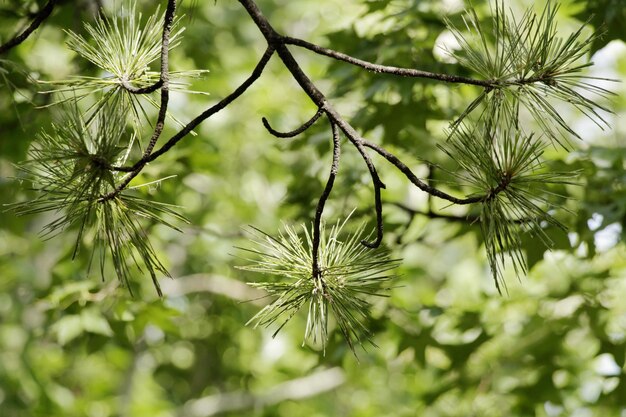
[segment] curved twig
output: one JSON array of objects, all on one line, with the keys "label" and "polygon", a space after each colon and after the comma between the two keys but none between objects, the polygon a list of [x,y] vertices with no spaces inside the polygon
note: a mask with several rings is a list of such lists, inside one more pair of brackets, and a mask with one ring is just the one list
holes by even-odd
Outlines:
[{"label": "curved twig", "polygon": [[416,186],[429,194],[451,202],[457,204],[470,204],[484,201],[489,196],[480,196],[465,198],[464,199],[455,197],[429,185],[422,181],[398,158],[383,148],[369,141],[363,140],[363,145],[371,149],[372,149],[389,161],[393,165],[397,168]]},{"label": "curved twig", "polygon": [[299,39],[291,37],[281,37],[284,43],[304,48],[316,53],[322,55],[354,65],[378,73],[383,73],[405,77],[433,79],[438,81],[467,84],[481,86],[487,88],[493,88],[498,86],[498,82],[493,80],[482,80],[454,75],[429,72],[410,68],[406,68],[376,64],[367,61],[352,57],[346,54],[336,51]]},{"label": "curved twig", "polygon": [[270,125],[268,120],[264,117],[262,118],[262,122],[264,126],[268,131],[271,135],[281,138],[291,138],[296,136],[304,132],[310,127],[320,118],[323,113],[323,109],[320,107],[317,111],[313,117],[299,127],[291,131],[285,132],[281,132],[274,129]]},{"label": "curved twig", "polygon": [[122,77],[119,81],[120,85],[127,91],[132,94],[136,94],[138,95],[151,93],[157,90],[162,87],[164,82],[162,78],[157,81],[151,85],[146,87],[136,87],[131,84],[128,79]]},{"label": "curved twig", "polygon": [[[383,237],[384,233],[384,226],[382,216],[382,208],[381,189],[386,187],[383,183],[378,180],[378,182],[374,181],[375,210],[376,214],[377,229],[377,233],[375,241],[370,242],[363,240],[360,242],[365,246],[371,248],[378,248],[382,242]],[[375,172],[371,174],[373,178],[375,173]]]},{"label": "curved twig", "polygon": [[323,192],[319,199],[315,215],[313,233],[312,262],[312,272],[313,278],[318,278],[322,272],[319,263],[319,251],[321,227],[321,220],[325,204],[332,190],[336,176],[338,172],[340,155],[340,142],[339,131],[336,124],[330,121],[332,130],[333,148],[333,154],[331,167],[329,177]]},{"label": "curved twig", "polygon": [[20,44],[28,38],[50,15],[58,2],[58,0],[49,0],[47,4],[35,15],[30,25],[23,31],[19,34],[16,35],[5,43],[0,46],[0,55],[8,51],[14,47]]},{"label": "curved twig", "polygon": [[364,240],[360,243],[370,248],[378,248],[382,242],[384,232],[382,216],[382,210],[381,189],[385,189],[386,185],[381,181],[376,169],[370,157],[367,153],[364,146],[366,142],[358,134],[349,123],[345,122],[333,109],[330,112],[332,120],[336,122],[348,138],[358,150],[370,173],[374,190],[375,207],[377,230],[376,240],[369,242]]},{"label": "curved twig", "polygon": [[324,107],[331,120],[338,125],[352,144],[356,147],[367,167],[370,173],[374,190],[375,207],[377,230],[376,238],[372,243],[364,240],[360,243],[370,248],[378,248],[382,242],[384,231],[382,216],[382,207],[381,190],[386,188],[386,185],[382,182],[372,161],[365,148],[366,141],[360,137],[353,127],[347,122],[327,103]]}]

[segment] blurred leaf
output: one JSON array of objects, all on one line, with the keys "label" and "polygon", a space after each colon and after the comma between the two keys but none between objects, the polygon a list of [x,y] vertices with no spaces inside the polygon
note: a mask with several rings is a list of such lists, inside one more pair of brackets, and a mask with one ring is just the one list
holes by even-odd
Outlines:
[{"label": "blurred leaf", "polygon": [[53,325],[52,329],[56,334],[58,343],[63,346],[77,337],[84,331],[84,327],[83,322],[80,315],[68,315],[63,317]]},{"label": "blurred leaf", "polygon": [[113,332],[107,320],[94,309],[86,309],[81,312],[81,316],[82,326],[85,331],[106,336],[112,336]]},{"label": "blurred leaf", "polygon": [[602,35],[594,40],[591,50],[592,54],[603,47],[611,41],[615,39],[620,39],[626,43],[626,34],[623,25],[626,20],[626,6],[623,0],[573,0],[574,3],[584,5],[586,9],[575,17],[582,21],[589,21]]}]

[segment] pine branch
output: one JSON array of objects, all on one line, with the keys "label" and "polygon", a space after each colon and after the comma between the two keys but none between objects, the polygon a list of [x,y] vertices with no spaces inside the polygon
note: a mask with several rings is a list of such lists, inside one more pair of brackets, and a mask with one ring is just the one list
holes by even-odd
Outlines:
[{"label": "pine branch", "polygon": [[[588,64],[579,63],[594,38],[582,38],[580,29],[565,39],[558,39],[555,23],[556,7],[549,1],[540,17],[529,11],[518,21],[504,13],[504,2],[495,2],[493,34],[486,33],[473,10],[465,17],[466,32],[449,25],[463,51],[453,53],[458,62],[480,75],[479,79],[376,64],[276,32],[253,0],[238,0],[267,41],[267,48],[250,76],[234,91],[186,124],[156,150],[168,116],[169,92],[183,84],[175,78],[196,73],[178,73],[169,71],[169,50],[176,46],[182,29],[176,30],[176,0],[168,0],[162,19],[155,13],[141,30],[133,10],[119,22],[104,19],[86,27],[96,45],[69,31],[70,47],[109,74],[106,78],[80,77],[59,82],[65,86],[50,92],[72,93],[60,101],[76,103],[92,93],[99,94],[84,120],[78,116],[70,125],[76,130],[58,129],[59,136],[67,139],[64,145],[54,135],[41,138],[45,145],[33,159],[41,166],[24,170],[41,181],[42,196],[30,206],[20,206],[21,214],[49,211],[56,207],[64,208],[66,214],[46,227],[49,234],[75,224],[79,229],[76,250],[83,234],[96,224],[96,234],[107,243],[118,277],[128,285],[128,265],[138,257],[146,267],[159,291],[156,272],[166,273],[146,238],[146,233],[133,214],[139,213],[156,222],[162,214],[176,214],[174,209],[130,197],[126,191],[135,188],[130,185],[148,163],[159,158],[192,132],[194,128],[232,103],[257,81],[274,53],[318,109],[313,117],[291,132],[276,131],[264,117],[263,124],[272,136],[291,138],[309,129],[323,114],[329,119],[333,141],[333,155],[328,179],[317,205],[311,231],[305,230],[306,246],[292,229],[277,238],[264,234],[265,248],[278,251],[256,270],[298,278],[295,284],[276,283],[263,287],[278,296],[278,300],[259,313],[259,323],[270,324],[287,314],[287,321],[308,301],[309,315],[305,337],[327,339],[328,310],[333,310],[340,329],[351,348],[365,329],[360,311],[367,310],[367,303],[352,293],[375,291],[368,279],[351,288],[337,285],[340,274],[363,273],[365,248],[378,248],[383,240],[382,181],[367,148],[382,156],[421,190],[432,196],[457,204],[481,204],[480,221],[489,263],[498,289],[503,285],[502,269],[506,259],[510,259],[517,274],[525,272],[520,233],[528,231],[537,235],[549,246],[550,242],[544,230],[545,224],[561,227],[547,212],[551,206],[544,186],[571,182],[568,173],[548,173],[542,166],[543,139],[527,133],[519,126],[520,110],[525,108],[545,130],[547,139],[565,146],[568,135],[577,136],[553,104],[553,100],[568,102],[603,127],[602,112],[609,110],[576,90],[577,86],[602,99],[612,93],[587,82],[581,72]],[[456,176],[461,184],[477,191],[464,198],[455,197],[418,178],[405,163],[382,146],[368,141],[338,112],[296,61],[287,45],[295,46],[378,73],[479,86],[483,89],[451,126],[447,142],[439,147],[459,165]],[[325,204],[331,193],[339,166],[340,132],[358,152],[371,177],[376,222],[375,237],[371,242],[351,236],[343,247],[335,237],[326,242],[322,218]],[[139,161],[125,166],[134,138],[124,143],[99,138],[95,153],[85,143],[92,122],[101,127],[100,117],[112,107],[117,108],[120,127],[125,125],[126,113],[130,113],[138,133],[144,111],[142,97],[159,111],[152,133]],[[329,273],[337,262],[351,266],[335,276]],[[145,69],[159,58],[161,67],[158,73]],[[281,256],[288,258],[291,269],[276,258]],[[340,256],[362,260],[351,264]],[[148,95],[159,91],[160,101]],[[429,209],[426,216],[439,217]],[[343,225],[336,224],[337,234]],[[389,264],[381,259],[379,266]]]},{"label": "pine branch", "polygon": [[291,37],[282,37],[281,41],[287,44],[301,47],[321,55],[325,56],[354,65],[372,72],[394,75],[404,77],[430,79],[443,82],[464,84],[480,86],[491,89],[498,86],[498,82],[493,80],[483,80],[441,73],[435,73],[409,68],[396,67],[377,64],[349,56],[349,55],[299,39]]},{"label": "pine branch", "polygon": [[363,240],[364,224],[347,238],[342,238],[342,231],[348,220],[334,224],[327,236],[324,221],[319,226],[318,268],[314,276],[311,269],[315,244],[315,224],[310,231],[303,226],[304,238],[300,237],[295,229],[288,226],[275,237],[256,229],[252,230],[255,249],[239,248],[255,255],[255,259],[250,259],[251,264],[238,268],[275,277],[272,281],[249,283],[254,287],[262,289],[276,299],[259,311],[249,322],[257,326],[276,327],[274,336],[302,309],[308,304],[307,324],[304,339],[321,344],[323,351],[329,338],[329,315],[333,316],[339,329],[352,351],[356,354],[356,345],[370,340],[367,325],[370,305],[368,301],[369,296],[383,295],[381,285],[393,278],[388,272],[398,265],[399,260],[390,259],[388,251],[367,249],[359,242]]}]

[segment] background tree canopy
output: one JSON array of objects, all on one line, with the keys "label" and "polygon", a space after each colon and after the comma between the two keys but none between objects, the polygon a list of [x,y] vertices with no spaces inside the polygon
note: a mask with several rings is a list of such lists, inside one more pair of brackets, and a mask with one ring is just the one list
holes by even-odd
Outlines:
[{"label": "background tree canopy", "polygon": [[[245,94],[140,173],[137,183],[174,176],[137,191],[145,198],[177,206],[190,223],[176,222],[182,233],[155,222],[148,226],[154,251],[174,279],[159,277],[164,296],[159,298],[146,271],[132,271],[133,297],[119,284],[114,269],[89,268],[91,252],[82,249],[74,260],[76,228],[45,240],[38,234],[56,217],[54,212],[19,217],[5,211],[0,218],[0,415],[5,416],[144,416],[273,415],[572,416],[624,416],[626,410],[626,248],[623,241],[626,212],[625,85],[596,82],[617,94],[605,105],[615,113],[602,113],[609,125],[604,130],[566,105],[555,108],[580,139],[571,140],[572,152],[553,145],[544,150],[551,171],[578,172],[578,185],[557,185],[550,190],[559,195],[550,214],[569,229],[541,226],[554,245],[548,252],[535,234],[523,234],[522,247],[530,271],[518,280],[512,267],[503,270],[507,290],[500,296],[492,279],[477,209],[428,198],[382,158],[371,155],[387,187],[383,192],[384,243],[399,260],[388,296],[374,299],[368,326],[376,346],[352,353],[333,321],[324,351],[320,343],[302,342],[307,314],[298,314],[273,338],[274,328],[244,326],[267,302],[263,292],[244,283],[263,279],[248,271],[234,268],[249,264],[244,248],[251,248],[249,225],[273,233],[286,224],[310,224],[327,179],[333,148],[328,126],[320,122],[295,139],[276,139],[260,123],[265,116],[277,130],[289,130],[310,118],[317,108],[274,56],[261,77]],[[446,128],[480,92],[480,87],[377,74],[290,46],[303,69],[359,133],[395,152],[422,178],[460,196],[465,191],[453,182],[456,165],[438,146],[446,141]],[[263,0],[258,5],[279,32],[380,64],[477,78],[476,72],[442,52],[442,46],[455,47],[446,20],[460,28],[467,4],[460,1],[394,0]],[[15,165],[26,159],[33,140],[58,117],[57,95],[41,94],[75,75],[100,76],[99,68],[66,46],[71,32],[88,38],[83,22],[92,22],[101,2],[110,16],[128,1],[62,1],[38,32],[0,58],[0,127],[0,204],[29,201],[35,196]],[[238,1],[181,2],[180,45],[169,54],[171,71],[207,70],[187,88],[211,95],[171,92],[169,110],[184,124],[233,91],[250,74],[268,44]],[[604,25],[605,35],[592,43],[590,76],[622,80],[626,71],[626,47],[620,26],[626,16],[626,6],[619,0],[563,0],[557,13],[559,36],[566,37],[585,22],[584,37]],[[347,147],[325,212],[330,226],[356,208],[349,223],[373,229],[371,176],[357,152]],[[47,1],[0,1],[0,40],[6,41]],[[481,20],[494,11],[485,1],[472,2]],[[145,20],[155,12],[154,1],[138,2]],[[505,2],[518,17],[531,2]],[[169,138],[179,129],[175,122],[167,122],[164,134]],[[157,109],[146,105],[147,119],[156,121]]]}]

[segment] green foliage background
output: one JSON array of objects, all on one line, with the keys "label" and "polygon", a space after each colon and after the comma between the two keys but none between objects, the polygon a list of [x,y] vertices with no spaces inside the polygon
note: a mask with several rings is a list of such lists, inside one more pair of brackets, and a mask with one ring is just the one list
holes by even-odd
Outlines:
[{"label": "green foliage background", "polygon": [[[392,204],[385,205],[386,242],[403,261],[390,297],[376,301],[372,326],[378,347],[359,352],[357,360],[337,333],[322,356],[320,346],[301,346],[305,317],[297,316],[274,340],[271,331],[243,326],[264,305],[257,292],[243,283],[259,278],[233,267],[245,263],[236,247],[249,245],[242,227],[250,224],[269,232],[279,229],[281,219],[294,224],[311,221],[330,163],[330,132],[321,124],[295,140],[282,141],[270,136],[260,124],[264,115],[278,128],[291,129],[316,111],[279,62],[273,60],[263,77],[244,96],[147,169],[137,181],[145,182],[169,175],[177,176],[145,192],[156,201],[178,204],[191,223],[182,234],[160,226],[151,229],[155,246],[175,280],[162,279],[165,297],[158,300],[149,279],[138,274],[135,299],[118,285],[112,270],[102,283],[97,273],[86,274],[87,259],[72,260],[72,231],[45,242],[37,236],[47,216],[22,218],[4,212],[0,218],[0,416],[196,416],[217,414],[270,416],[383,415],[458,416],[623,416],[626,411],[626,252],[623,240],[626,217],[626,101],[623,83],[609,86],[617,93],[611,131],[603,132],[575,114],[565,114],[584,139],[572,154],[549,148],[555,170],[581,170],[581,186],[560,190],[571,197],[555,215],[570,228],[570,234],[547,230],[557,245],[548,253],[530,236],[524,246],[531,267],[529,275],[518,281],[510,274],[507,295],[498,295],[487,267],[478,225],[414,215]],[[266,1],[259,4],[278,30],[378,63],[470,75],[466,69],[443,62],[434,45],[445,29],[444,16],[458,23],[464,5],[454,1],[380,0]],[[470,86],[445,86],[429,81],[376,75],[294,49],[305,69],[363,134],[392,148],[426,177],[421,158],[453,169],[436,144],[445,139],[442,130],[477,92]],[[12,164],[22,161],[35,134],[49,125],[54,110],[35,110],[29,101],[44,105],[51,97],[37,94],[23,74],[54,81],[76,73],[88,74],[95,69],[65,48],[63,27],[80,32],[87,15],[79,1],[76,7],[62,7],[38,34],[0,61],[0,204],[28,199]],[[173,94],[171,109],[183,122],[193,117],[214,101],[230,93],[250,72],[265,45],[260,35],[236,1],[183,2],[185,32],[182,44],[171,56],[173,70],[210,69],[210,73],[192,87],[212,94],[208,97]],[[607,35],[596,47],[594,75],[622,79],[626,73],[626,49],[616,25],[626,6],[620,1],[573,1],[563,3],[559,16],[565,32],[604,6]],[[326,216],[331,222],[358,207],[353,224],[370,217],[371,193],[367,172],[353,149],[347,151]],[[381,159],[375,161],[388,188],[382,198],[424,212],[430,202]],[[471,213],[433,201],[436,212],[463,216]],[[0,16],[3,40],[16,23],[9,12]],[[436,169],[433,180],[446,184],[445,170]],[[482,16],[489,12],[486,3],[474,2]],[[14,2],[3,1],[0,8],[10,10]],[[597,26],[603,19],[597,12],[591,23]],[[146,0],[146,14],[155,6]]]}]

